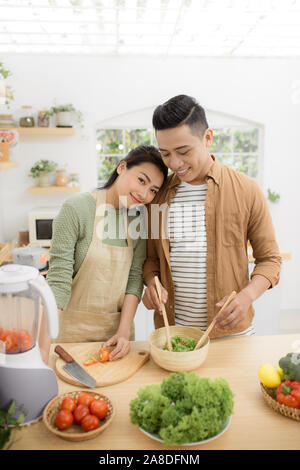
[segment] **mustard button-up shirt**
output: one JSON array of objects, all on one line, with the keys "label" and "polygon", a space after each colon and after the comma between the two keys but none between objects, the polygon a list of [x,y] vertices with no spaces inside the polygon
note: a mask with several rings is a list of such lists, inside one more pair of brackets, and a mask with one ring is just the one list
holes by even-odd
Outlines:
[{"label": "mustard button-up shirt", "polygon": [[[205,207],[207,247],[206,267],[207,297],[207,323],[210,323],[219,310],[215,304],[225,296],[234,290],[238,292],[248,285],[249,281],[247,246],[249,240],[253,249],[253,255],[255,259],[255,266],[251,276],[259,274],[267,278],[271,284],[270,289],[279,282],[281,259],[273,225],[266,198],[256,181],[244,174],[240,173],[221,164],[212,156],[214,161],[206,178],[208,186]],[[148,209],[148,226],[147,257],[144,265],[143,276],[145,284],[153,275],[159,275],[162,284],[168,291],[168,299],[166,307],[170,325],[175,325],[174,302],[174,286],[172,280],[170,261],[169,242],[167,235],[169,204],[176,194],[181,181],[176,175],[172,174],[168,178],[167,183],[157,195]],[[251,304],[245,320],[234,330],[213,331],[211,337],[222,336],[243,331],[249,327],[254,315],[254,310]],[[164,326],[162,317],[159,312],[155,312],[154,321],[156,329]]]}]

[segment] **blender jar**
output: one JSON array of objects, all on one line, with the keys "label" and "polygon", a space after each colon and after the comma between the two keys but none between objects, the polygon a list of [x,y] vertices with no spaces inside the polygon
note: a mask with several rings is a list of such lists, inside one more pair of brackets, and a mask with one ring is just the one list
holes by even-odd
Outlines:
[{"label": "blender jar", "polygon": [[6,294],[0,293],[0,348],[3,353],[10,354],[24,352],[30,349],[35,345],[38,331],[39,307],[39,299],[35,292],[30,288],[20,292]]},{"label": "blender jar", "polygon": [[22,353],[34,348],[37,340],[39,317],[40,300],[42,300],[47,321],[47,327],[49,336],[55,338],[58,333],[58,321],[57,308],[54,296],[49,286],[36,268],[29,266],[13,264],[9,264],[0,268],[0,350],[6,354],[15,354]]}]

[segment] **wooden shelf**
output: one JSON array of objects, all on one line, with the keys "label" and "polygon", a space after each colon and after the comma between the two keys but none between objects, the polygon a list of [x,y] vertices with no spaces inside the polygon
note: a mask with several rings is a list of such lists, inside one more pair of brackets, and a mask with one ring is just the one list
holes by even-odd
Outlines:
[{"label": "wooden shelf", "polygon": [[10,169],[19,167],[19,163],[17,162],[0,162],[0,171],[5,171]]},{"label": "wooden shelf", "polygon": [[80,186],[69,187],[67,186],[52,186],[44,187],[34,186],[36,187],[31,187],[27,189],[27,193],[32,194],[45,194],[66,193],[74,193],[82,191]]},{"label": "wooden shelf", "polygon": [[49,128],[35,127],[27,127],[29,128],[23,127],[18,127],[6,126],[8,127],[1,126],[0,129],[16,129],[20,135],[72,135],[76,134],[76,128],[61,128],[53,127],[55,128],[47,127]]}]

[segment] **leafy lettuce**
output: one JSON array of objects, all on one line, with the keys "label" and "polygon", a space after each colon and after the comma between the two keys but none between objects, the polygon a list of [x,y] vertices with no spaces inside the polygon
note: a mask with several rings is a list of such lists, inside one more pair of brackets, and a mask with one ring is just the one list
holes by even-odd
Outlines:
[{"label": "leafy lettuce", "polygon": [[225,379],[221,378],[212,379],[200,377],[196,372],[181,372],[171,374],[159,384],[149,385],[139,390],[137,396],[130,403],[130,418],[132,423],[137,425],[149,433],[156,434],[163,440],[166,445],[176,445],[204,440],[214,436],[221,431],[228,417],[233,414],[234,395]]}]

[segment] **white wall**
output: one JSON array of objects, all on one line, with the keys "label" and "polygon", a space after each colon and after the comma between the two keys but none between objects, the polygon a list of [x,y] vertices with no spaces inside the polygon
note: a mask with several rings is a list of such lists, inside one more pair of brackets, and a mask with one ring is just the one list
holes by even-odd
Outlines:
[{"label": "white wall", "polygon": [[64,164],[68,162],[68,169],[79,172],[84,192],[90,190],[96,183],[95,134],[96,124],[118,115],[136,110],[151,108],[176,94],[185,93],[196,97],[205,108],[261,123],[265,130],[263,190],[269,187],[281,194],[279,206],[275,208],[274,221],[280,248],[291,251],[292,261],[287,261],[281,283],[281,309],[299,308],[299,274],[300,252],[299,248],[300,226],[298,219],[300,211],[299,177],[300,171],[299,139],[300,111],[300,93],[292,87],[300,80],[300,60],[254,60],[230,59],[198,60],[194,59],[116,58],[4,55],[1,59],[13,73],[10,82],[15,91],[16,109],[27,103],[39,109],[51,106],[55,97],[57,104],[71,102],[85,114],[85,141],[81,136],[81,132],[71,137],[23,137],[14,157],[21,162],[18,169],[0,173],[0,205],[5,229],[1,236],[8,240],[15,236],[17,231],[26,227],[28,210],[35,206],[60,204],[64,198],[60,196],[39,196],[29,195],[24,191],[33,182],[26,176],[30,167],[39,158],[51,158]]}]

